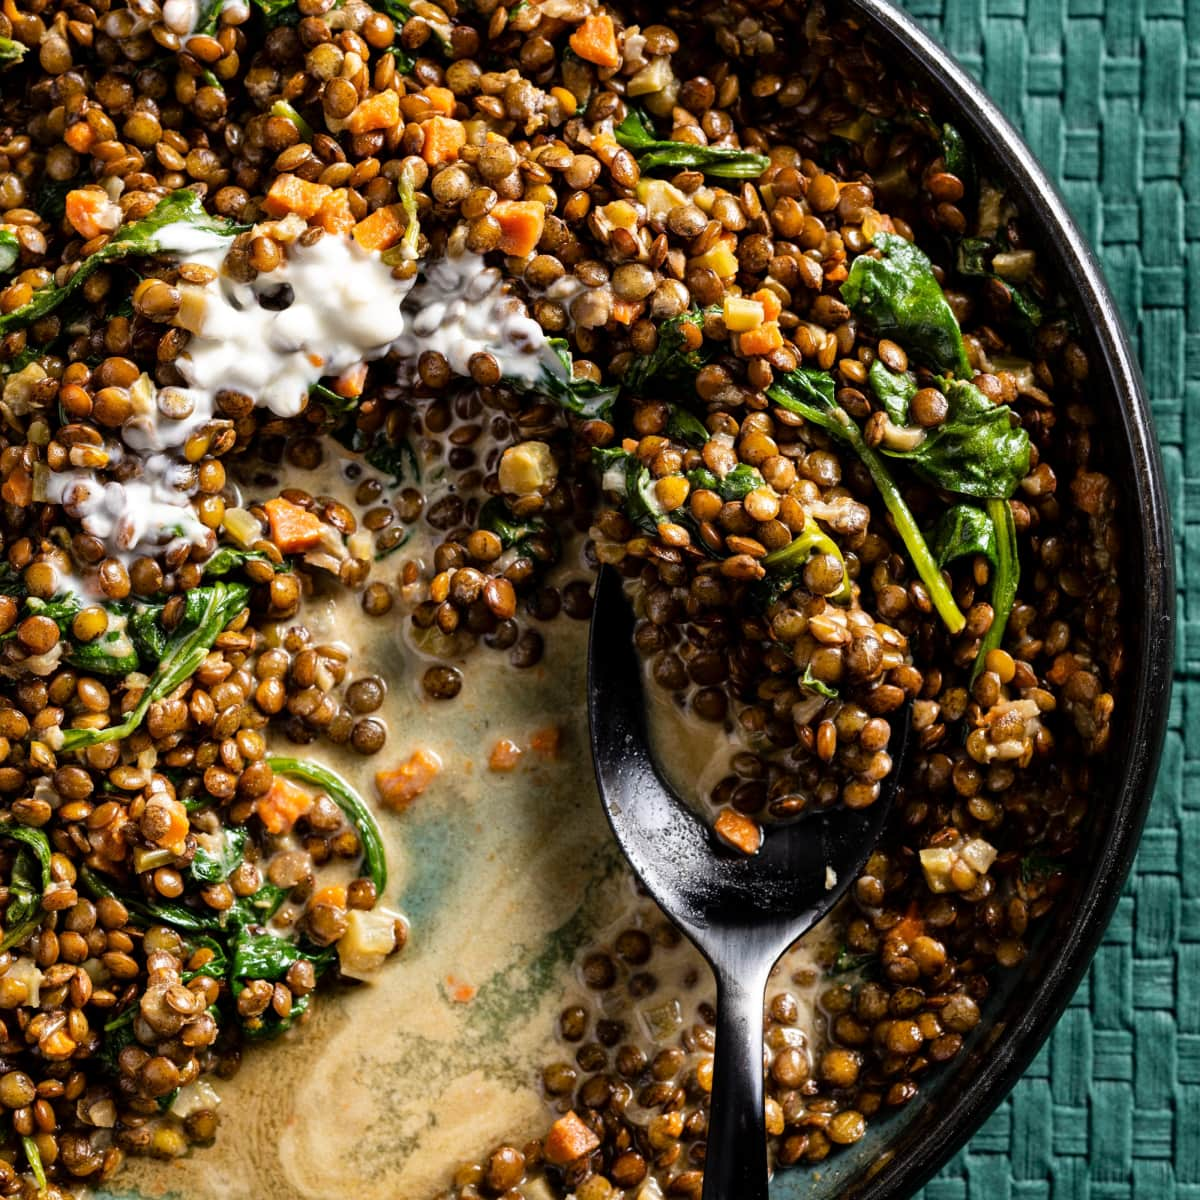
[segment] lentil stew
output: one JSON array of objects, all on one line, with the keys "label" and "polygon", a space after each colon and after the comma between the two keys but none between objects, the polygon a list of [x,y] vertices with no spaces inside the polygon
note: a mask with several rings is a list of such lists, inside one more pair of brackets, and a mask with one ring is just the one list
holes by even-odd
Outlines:
[{"label": "lentil stew", "polygon": [[[455,1033],[431,1023],[399,1069],[441,1080],[451,1139],[402,1186],[414,1194],[605,1200],[700,1195],[713,1038],[708,976],[668,924],[622,878],[589,802],[569,688],[597,563],[627,578],[666,753],[731,853],[754,853],[764,823],[829,805],[870,806],[891,769],[889,716],[911,701],[916,742],[894,824],[842,908],[787,957],[768,996],[766,1131],[777,1167],[818,1164],[915,1099],[931,1072],[954,1068],[1005,970],[1017,970],[1069,884],[1123,695],[1121,487],[1106,471],[1086,348],[1022,212],[959,132],[851,21],[816,4],[603,5],[592,0],[298,0],[7,0],[0,12],[0,674],[0,878],[6,881],[1,954],[0,1194],[56,1196],[110,1180],[129,1155],[170,1161],[215,1138],[223,1081],[271,1057],[301,1083],[317,1042],[352,1046],[351,1021],[406,1020],[406,987],[435,987]],[[460,890],[444,933],[479,970],[447,966],[419,860],[460,845],[445,801],[459,792],[477,841],[555,877],[542,893],[505,876],[497,895],[520,898],[552,950],[526,989],[487,973],[465,921],[487,901]],[[460,1092],[471,1056],[530,1103],[470,1121]],[[403,1162],[421,1147],[419,1106],[372,1144]],[[338,1186],[319,1173],[271,1184],[318,1197]],[[425,1052],[440,1041],[471,1052],[435,1068]],[[496,912],[476,919],[515,953]],[[485,800],[531,822],[513,832]]]}]

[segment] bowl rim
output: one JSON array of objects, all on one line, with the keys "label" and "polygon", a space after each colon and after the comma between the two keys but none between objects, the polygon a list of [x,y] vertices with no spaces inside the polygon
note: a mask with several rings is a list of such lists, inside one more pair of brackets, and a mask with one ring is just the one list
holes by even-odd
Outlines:
[{"label": "bowl rim", "polygon": [[884,0],[842,0],[834,7],[860,22],[865,32],[909,67],[940,106],[955,115],[956,124],[1000,165],[1009,191],[1021,204],[1065,289],[1077,298],[1079,316],[1086,321],[1093,377],[1101,372],[1112,388],[1124,443],[1132,460],[1132,480],[1123,486],[1140,511],[1140,545],[1123,550],[1141,569],[1144,587],[1130,589],[1121,601],[1137,610],[1126,626],[1136,635],[1126,657],[1123,778],[1114,791],[1111,821],[1064,933],[1065,949],[1030,986],[1020,1012],[1011,1018],[954,1110],[935,1121],[907,1152],[874,1163],[867,1179],[852,1182],[842,1194],[866,1200],[912,1195],[961,1149],[1010,1092],[1039,1051],[1078,988],[1105,933],[1133,861],[1150,805],[1169,714],[1175,634],[1174,550],[1162,462],[1154,434],[1143,380],[1118,310],[1096,258],[1055,187],[1027,145],[983,89],[950,54],[909,16]]}]

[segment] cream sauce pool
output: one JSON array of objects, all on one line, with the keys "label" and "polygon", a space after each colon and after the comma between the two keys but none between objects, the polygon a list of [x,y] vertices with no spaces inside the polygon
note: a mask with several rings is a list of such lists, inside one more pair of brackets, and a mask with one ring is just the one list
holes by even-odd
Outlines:
[{"label": "cream sauce pool", "polygon": [[[608,831],[594,784],[587,742],[584,666],[587,625],[561,617],[545,629],[546,656],[533,670],[515,670],[505,654],[480,647],[462,660],[463,691],[450,703],[425,699],[419,680],[431,660],[414,642],[402,604],[383,618],[364,615],[358,597],[333,584],[307,600],[298,617],[320,642],[341,643],[350,654],[348,680],[374,673],[388,681],[387,701],[376,715],[387,723],[389,739],[380,753],[367,758],[321,741],[296,749],[280,738],[275,749],[319,761],[341,773],[375,803],[374,773],[424,747],[440,755],[444,769],[423,795],[401,814],[377,806],[391,875],[383,903],[405,913],[413,923],[408,947],[388,961],[372,983],[323,990],[308,1023],[266,1048],[250,1047],[235,1078],[215,1083],[222,1100],[216,1145],[172,1162],[130,1158],[120,1183],[144,1197],[172,1194],[191,1200],[397,1200],[428,1200],[444,1190],[456,1166],[485,1154],[502,1140],[521,1142],[543,1133],[552,1117],[539,1084],[542,1066],[574,1056],[557,1036],[558,1016],[565,1004],[585,1004],[596,1014],[626,1019],[630,1038],[652,1054],[698,1020],[697,1007],[716,995],[708,969],[686,942],[650,960],[660,986],[649,999],[635,1003],[624,993],[589,994],[577,971],[584,949],[611,944],[621,929],[662,923],[656,909],[637,893]],[[713,729],[661,702],[652,710],[667,769],[680,787],[696,789],[699,746],[712,759],[701,773],[709,788],[726,768]],[[800,945],[776,975],[802,1004],[797,1033],[813,1029],[817,975],[809,945]],[[489,771],[489,749],[502,737],[527,748],[532,732],[552,725],[562,732],[557,758],[526,751],[516,771]],[[334,461],[316,472],[289,469],[284,483],[353,504],[353,488]],[[404,557],[430,556],[435,543],[419,524],[405,549],[377,563],[374,576],[394,582]]]}]

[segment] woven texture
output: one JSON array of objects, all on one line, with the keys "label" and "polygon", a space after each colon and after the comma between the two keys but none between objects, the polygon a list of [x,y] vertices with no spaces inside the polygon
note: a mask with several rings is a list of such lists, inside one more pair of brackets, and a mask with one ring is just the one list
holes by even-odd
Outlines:
[{"label": "woven texture", "polygon": [[970,1144],[923,1192],[923,1200],[1200,1200],[1200,789],[1200,557],[1200,233],[1200,2],[1190,0],[906,0],[908,9],[976,76],[1019,128],[1062,191],[1102,262],[1140,356],[1162,445],[1177,540],[1180,627],[1172,718],[1155,801],[1134,870],[1089,976],[1026,1077]]}]

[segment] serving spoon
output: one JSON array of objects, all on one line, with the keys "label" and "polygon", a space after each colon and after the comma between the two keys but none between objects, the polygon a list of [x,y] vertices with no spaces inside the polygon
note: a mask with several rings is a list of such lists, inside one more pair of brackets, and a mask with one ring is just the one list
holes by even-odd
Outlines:
[{"label": "serving spoon", "polygon": [[716,1047],[702,1200],[768,1200],[768,1167],[764,1121],[763,1007],[768,973],[785,950],[829,912],[861,870],[879,836],[893,802],[909,734],[909,711],[904,709],[893,722],[892,769],[875,803],[861,810],[838,807],[812,811],[786,823],[766,825],[762,849],[751,858],[723,846],[707,825],[665,782],[649,747],[641,671],[633,641],[634,617],[617,572],[605,566],[598,577],[588,648],[588,706],[591,746],[600,794],[615,837],[648,893],[710,963],[717,981]]}]

